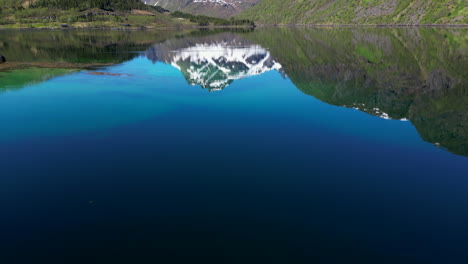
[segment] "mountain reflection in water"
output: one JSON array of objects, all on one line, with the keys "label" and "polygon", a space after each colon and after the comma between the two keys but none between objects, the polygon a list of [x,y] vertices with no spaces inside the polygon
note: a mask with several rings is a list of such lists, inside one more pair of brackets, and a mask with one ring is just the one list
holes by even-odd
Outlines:
[{"label": "mountain reflection in water", "polygon": [[467,29],[398,28],[266,28],[253,31],[192,31],[1,31],[0,52],[8,60],[0,66],[0,254],[3,263],[66,263],[65,259],[80,263],[151,263],[162,262],[191,263],[209,255],[224,263],[468,263],[467,194],[468,178],[468,122]]},{"label": "mountain reflection in water", "polygon": [[352,108],[386,119],[394,119],[413,122],[423,139],[456,154],[468,156],[468,103],[466,45],[461,30],[421,29],[310,29],[280,30],[276,29],[260,30],[247,34],[221,34],[199,38],[190,37],[167,41],[153,46],[145,54],[152,62],[160,61],[173,65],[182,72],[189,83],[193,85],[197,84],[212,91],[225,88],[234,80],[260,74],[272,70],[277,70],[288,76],[299,90],[329,104]]},{"label": "mountain reflection in water", "polygon": [[153,46],[145,53],[148,58],[154,62],[161,61],[172,65],[181,71],[187,80],[192,85],[198,85],[211,91],[217,91],[225,88],[234,81],[248,77],[262,74],[271,70],[281,70],[281,65],[273,59],[270,53],[259,45],[254,44],[236,35],[223,33],[215,36],[196,38],[187,38],[174,40]]},{"label": "mountain reflection in water", "polygon": [[[48,67],[55,62],[73,63],[66,68],[89,68],[123,62],[139,56],[144,56],[154,62],[161,62],[172,65],[181,72],[189,84],[198,85],[211,91],[218,91],[227,87],[234,81],[274,70],[289,78],[299,90],[328,104],[356,109],[381,118],[411,121],[423,139],[456,154],[468,157],[468,93],[466,29],[402,28],[385,29],[365,28],[264,29],[251,32],[202,32],[184,33],[167,31],[163,33],[121,32],[104,33],[98,32],[53,32],[49,40],[43,33],[31,32],[8,32],[0,38],[1,52],[8,57],[10,65]],[[0,79],[5,86],[0,86],[0,90],[22,86],[22,82],[28,83],[47,80],[55,75],[68,74],[72,72],[58,69],[46,72],[36,70],[26,78],[23,70],[7,69],[10,73],[0,72]]]}]

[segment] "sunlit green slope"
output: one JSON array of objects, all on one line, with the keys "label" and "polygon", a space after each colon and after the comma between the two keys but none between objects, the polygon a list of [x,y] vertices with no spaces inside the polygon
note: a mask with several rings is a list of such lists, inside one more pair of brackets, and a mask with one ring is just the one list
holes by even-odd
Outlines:
[{"label": "sunlit green slope", "polygon": [[468,24],[468,1],[460,0],[280,0],[263,0],[254,7],[243,12],[237,17],[253,19],[257,24],[374,24]]},{"label": "sunlit green slope", "polygon": [[84,0],[80,1],[76,0],[0,0],[0,28],[61,28],[65,23],[67,27],[85,28],[96,27],[102,28],[107,27],[142,27],[151,28],[156,27],[184,25],[184,21],[177,20],[168,15],[166,11],[159,7],[147,6],[139,0]]}]

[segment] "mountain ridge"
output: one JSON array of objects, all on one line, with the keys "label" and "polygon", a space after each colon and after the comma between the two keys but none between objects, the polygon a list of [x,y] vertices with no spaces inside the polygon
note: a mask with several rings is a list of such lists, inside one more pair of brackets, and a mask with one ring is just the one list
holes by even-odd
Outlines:
[{"label": "mountain ridge", "polygon": [[248,18],[255,21],[258,24],[271,24],[275,25],[298,24],[388,24],[409,24],[413,25],[428,24],[468,24],[468,2],[461,0],[312,0],[306,1],[286,0],[282,1],[270,0],[263,0],[255,6],[239,14],[238,18]]},{"label": "mountain ridge", "polygon": [[203,15],[221,18],[227,18],[237,14],[247,9],[252,7],[262,0],[142,0],[145,4],[153,6],[160,6],[167,9],[171,11],[179,11],[196,15]]}]

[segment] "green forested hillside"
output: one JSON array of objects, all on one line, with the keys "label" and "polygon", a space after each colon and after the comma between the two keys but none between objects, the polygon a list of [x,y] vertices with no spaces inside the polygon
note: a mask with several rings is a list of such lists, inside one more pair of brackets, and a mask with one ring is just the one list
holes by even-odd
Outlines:
[{"label": "green forested hillside", "polygon": [[231,18],[230,20],[214,17],[212,17],[201,15],[195,15],[178,11],[175,12],[170,15],[177,18],[185,19],[191,22],[196,23],[200,26],[207,26],[211,25],[220,26],[249,26],[254,27],[255,25],[256,24],[252,21],[247,19],[235,19]]},{"label": "green forested hillside", "polygon": [[73,0],[0,0],[0,27],[7,28],[14,28],[18,27],[23,28],[49,28],[62,27],[62,25],[77,27],[147,27],[170,26],[189,24],[193,24],[187,21],[177,20],[167,15],[167,11],[162,8],[148,6],[138,0],[85,0],[81,1]]},{"label": "green forested hillside", "polygon": [[151,9],[139,0],[84,0],[80,1],[72,0],[38,0],[30,6],[33,6],[51,8],[70,9],[75,8],[83,10],[87,9],[96,8],[112,11],[130,11],[133,9]]},{"label": "green forested hillside", "polygon": [[464,0],[280,0],[263,0],[254,7],[243,12],[237,17],[252,19],[258,24],[374,24],[468,24],[468,1]]},{"label": "green forested hillside", "polygon": [[13,28],[17,27],[24,28],[39,28],[76,27],[80,28],[97,27],[142,27],[147,28],[167,26],[220,26],[252,26],[253,22],[245,19],[241,20],[216,18],[206,16],[183,13],[178,11],[171,13],[167,10],[159,6],[153,6],[147,5],[139,0],[85,0],[81,1],[75,0],[0,0],[0,27]]},{"label": "green forested hillside", "polygon": [[0,8],[4,11],[9,10],[7,9],[20,10],[29,7],[45,7],[49,8],[70,9],[75,8],[83,10],[93,8],[98,8],[106,10],[125,11],[135,9],[151,9],[139,0],[79,0],[81,1],[73,0],[0,0]]}]

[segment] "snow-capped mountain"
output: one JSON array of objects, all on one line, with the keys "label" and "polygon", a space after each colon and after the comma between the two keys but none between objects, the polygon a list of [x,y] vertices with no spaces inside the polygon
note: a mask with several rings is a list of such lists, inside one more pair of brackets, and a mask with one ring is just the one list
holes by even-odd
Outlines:
[{"label": "snow-capped mountain", "polygon": [[257,4],[261,0],[141,0],[146,4],[156,6],[160,6],[167,9],[171,11],[180,11],[190,13],[197,15],[206,15],[216,17],[220,17],[224,18],[232,16],[248,8],[252,7]]},{"label": "snow-capped mountain", "polygon": [[180,43],[168,43],[158,44],[146,52],[146,56],[154,61],[162,61],[172,65],[181,71],[187,80],[192,85],[198,85],[211,91],[215,91],[223,89],[236,80],[246,78],[250,76],[259,75],[272,70],[276,70],[281,71],[281,65],[273,59],[269,51],[258,45],[246,43],[234,38],[232,39],[225,38],[216,40],[205,39],[205,41],[194,43],[188,40],[187,45],[180,45]]}]

